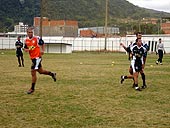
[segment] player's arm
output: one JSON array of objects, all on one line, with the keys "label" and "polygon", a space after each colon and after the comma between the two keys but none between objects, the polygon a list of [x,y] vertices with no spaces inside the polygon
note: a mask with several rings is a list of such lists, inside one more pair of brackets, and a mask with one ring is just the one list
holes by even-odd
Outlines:
[{"label": "player's arm", "polygon": [[143,50],[144,54],[148,51],[146,47],[143,46]]},{"label": "player's arm", "polygon": [[41,55],[43,55],[45,50],[45,44],[41,45]]},{"label": "player's arm", "polygon": [[21,48],[23,48],[23,43],[21,41]]},{"label": "player's arm", "polygon": [[127,47],[122,43],[120,43],[120,47],[121,45],[127,52]]},{"label": "player's arm", "polygon": [[22,46],[18,45],[15,47],[19,48]]},{"label": "player's arm", "polygon": [[27,45],[25,43],[24,48],[25,53],[26,52],[29,52],[29,49]]},{"label": "player's arm", "polygon": [[164,43],[163,45],[163,53],[166,54],[165,48],[164,47]]},{"label": "player's arm", "polygon": [[43,55],[45,50],[45,46],[44,42],[40,37],[38,44],[40,45],[41,51],[41,55]]},{"label": "player's arm", "polygon": [[158,45],[157,43],[156,50],[156,56],[158,53],[159,43]]},{"label": "player's arm", "polygon": [[17,46],[17,48],[23,48],[23,43],[19,43]]},{"label": "player's arm", "polygon": [[20,46],[17,40],[15,44],[16,48],[20,48]]}]

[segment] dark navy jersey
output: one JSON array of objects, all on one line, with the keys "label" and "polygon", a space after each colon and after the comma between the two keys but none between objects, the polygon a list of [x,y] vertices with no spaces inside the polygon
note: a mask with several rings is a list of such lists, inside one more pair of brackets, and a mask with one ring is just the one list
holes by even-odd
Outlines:
[{"label": "dark navy jersey", "polygon": [[22,51],[23,43],[21,41],[17,40],[15,44],[16,48],[17,53],[18,52],[21,52]]},{"label": "dark navy jersey", "polygon": [[132,54],[132,59],[136,61],[140,61],[144,60],[142,59],[146,52],[147,51],[145,47],[142,46],[140,47],[136,45],[135,45],[131,48]]},{"label": "dark navy jersey", "polygon": [[[150,49],[148,44],[146,43],[142,43],[142,45],[146,50],[146,52],[145,52],[143,57],[146,58],[147,56],[147,51],[149,51],[149,49]],[[127,52],[131,52],[131,48],[136,45],[138,44],[135,42],[133,44],[129,45],[129,51]]]},{"label": "dark navy jersey", "polygon": [[146,48],[145,48],[142,46],[138,47],[140,46],[135,45],[131,48],[132,54],[132,59],[131,64],[133,71],[134,72],[138,72],[142,70],[142,64],[144,64],[143,58],[146,52]]},{"label": "dark navy jersey", "polygon": [[142,43],[142,46],[145,47],[148,52],[149,50],[150,49],[148,44],[146,43]]},{"label": "dark navy jersey", "polygon": [[142,43],[143,47],[147,50],[146,51],[144,55],[144,58],[148,57],[147,56],[147,51],[149,51],[149,49],[150,49],[148,44],[146,43]]}]

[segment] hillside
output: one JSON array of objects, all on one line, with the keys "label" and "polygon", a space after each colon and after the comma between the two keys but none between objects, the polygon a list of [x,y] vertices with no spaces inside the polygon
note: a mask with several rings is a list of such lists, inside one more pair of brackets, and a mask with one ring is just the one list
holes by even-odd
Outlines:
[{"label": "hillside", "polygon": [[[96,26],[103,26],[104,24],[105,10],[105,0],[73,0],[60,0],[61,1],[55,0],[43,0],[45,1],[43,5],[45,6],[43,8],[44,12],[44,16],[48,17],[51,19],[67,19],[78,20],[79,24],[79,27]],[[19,20],[25,24],[33,25],[33,17],[36,16],[40,16],[40,5],[39,0],[10,0],[12,1],[6,0],[0,0],[0,32],[8,31],[13,29],[13,25],[18,24]],[[109,26],[120,25],[123,18],[124,19],[128,20],[129,19],[138,20],[142,17],[152,17],[159,18],[163,16],[168,16],[169,14],[168,13],[151,10],[137,7],[133,5],[125,0],[110,0],[109,3]]]}]

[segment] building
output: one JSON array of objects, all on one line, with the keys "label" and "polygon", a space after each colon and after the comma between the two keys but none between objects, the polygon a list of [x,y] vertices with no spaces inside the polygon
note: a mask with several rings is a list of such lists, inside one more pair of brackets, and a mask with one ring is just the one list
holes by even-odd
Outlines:
[{"label": "building", "polygon": [[161,29],[164,33],[165,34],[170,34],[170,17],[162,17],[161,20]]},{"label": "building", "polygon": [[22,32],[26,32],[28,27],[28,25],[24,25],[24,23],[23,22],[19,22],[19,24],[14,26],[14,32],[18,32],[18,33]]},{"label": "building", "polygon": [[[77,21],[69,20],[51,20],[45,17],[43,17],[42,24],[42,36],[55,36],[72,37],[77,37],[78,35],[78,23]],[[35,35],[40,35],[40,17],[34,17],[34,28],[35,26],[34,31]]]},{"label": "building", "polygon": [[165,34],[170,34],[170,23],[162,23],[161,25],[161,29],[164,33]]},{"label": "building", "polygon": [[[80,28],[78,33],[80,37],[104,37],[105,35],[105,27],[91,27],[89,28]],[[119,34],[119,28],[117,27],[107,27],[107,35],[110,37],[115,36],[113,35]]]},{"label": "building", "polygon": [[156,18],[143,18],[140,22],[143,24],[155,24],[156,25],[158,21],[158,19]]},{"label": "building", "polygon": [[14,31],[13,32],[9,32],[5,34],[9,36],[12,37],[10,36],[15,37],[19,35],[22,36],[26,36],[27,33],[26,33],[28,26],[29,25],[24,25],[24,23],[23,22],[19,22],[19,24],[14,26]]}]

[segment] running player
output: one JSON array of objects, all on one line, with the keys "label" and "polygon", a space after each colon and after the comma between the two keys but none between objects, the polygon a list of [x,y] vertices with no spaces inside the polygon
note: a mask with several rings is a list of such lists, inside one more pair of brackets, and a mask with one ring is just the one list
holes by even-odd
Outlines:
[{"label": "running player", "polygon": [[[136,38],[137,38],[135,42],[130,44],[128,47],[124,46],[122,42],[120,45],[129,53],[129,57],[130,59],[132,54],[130,53],[132,52],[131,49],[133,46],[137,45],[137,42],[139,38],[141,41],[142,33],[141,32],[137,32],[136,34]],[[129,71],[130,75],[124,75],[126,76],[122,75],[121,78],[121,85],[125,79],[133,79],[134,81],[133,75],[133,70],[131,65],[130,64]],[[149,51],[149,47],[148,44],[143,42],[142,45],[146,50],[146,51],[143,56],[143,61],[145,66],[147,55],[147,51]],[[143,83],[143,84],[142,88],[146,88],[147,87],[145,83],[145,74],[141,72],[140,72],[142,77]],[[135,87],[135,82],[134,82],[133,87]]]},{"label": "running player", "polygon": [[37,36],[33,36],[33,30],[32,28],[28,28],[27,31],[27,38],[25,40],[25,44],[24,48],[26,52],[29,52],[30,58],[32,61],[31,71],[32,79],[32,83],[31,87],[27,92],[27,94],[32,94],[34,92],[35,88],[36,81],[37,79],[36,72],[39,72],[41,74],[48,75],[52,77],[55,82],[56,80],[56,73],[53,73],[49,71],[44,70],[42,67],[41,63],[42,59],[42,54],[43,56],[45,48],[44,45],[44,41],[38,37]]}]

